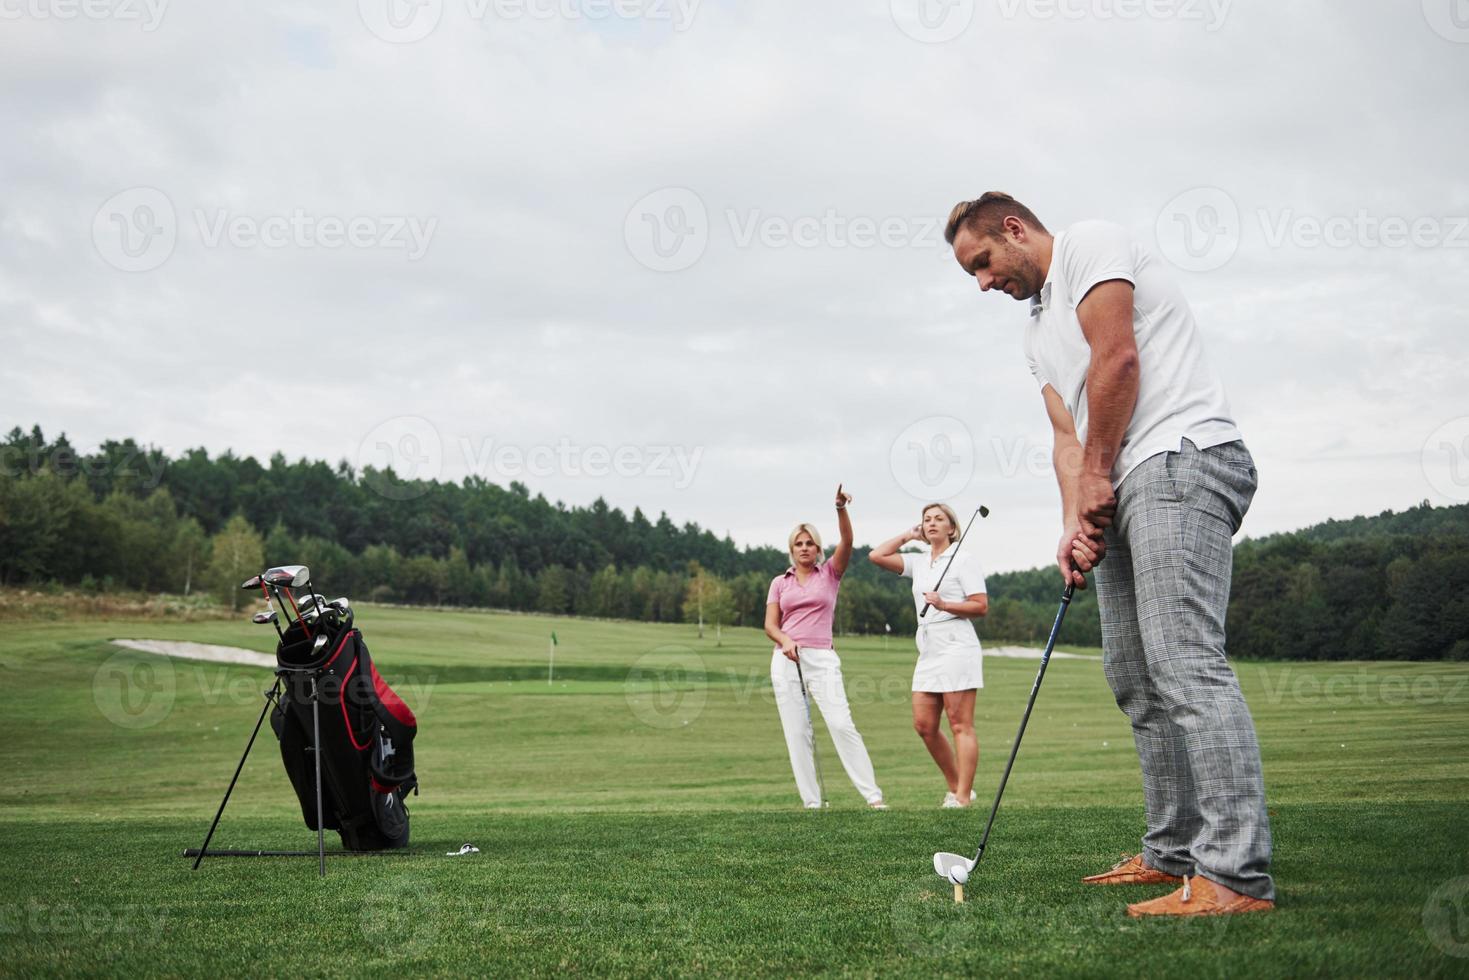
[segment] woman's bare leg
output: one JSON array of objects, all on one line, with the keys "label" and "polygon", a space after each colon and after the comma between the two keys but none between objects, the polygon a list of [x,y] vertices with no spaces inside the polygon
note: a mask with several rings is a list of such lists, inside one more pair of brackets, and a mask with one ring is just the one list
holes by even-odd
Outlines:
[{"label": "woman's bare leg", "polygon": [[[951,792],[958,792],[959,771],[956,766],[955,755],[948,739],[940,729],[945,696],[938,693],[912,692],[912,710],[915,729],[944,776]],[[971,769],[970,779],[972,783],[973,774]]]},{"label": "woman's bare leg", "polygon": [[962,805],[968,805],[977,767],[978,755],[977,737],[974,729],[973,716],[976,700],[976,689],[948,692],[942,695],[943,708],[948,717],[956,754],[956,776],[957,786],[954,790]]}]

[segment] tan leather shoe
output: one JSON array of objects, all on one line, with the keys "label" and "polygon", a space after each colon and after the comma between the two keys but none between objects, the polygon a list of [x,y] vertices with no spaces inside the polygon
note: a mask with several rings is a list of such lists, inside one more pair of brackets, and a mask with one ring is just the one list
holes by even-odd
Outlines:
[{"label": "tan leather shoe", "polygon": [[1182,878],[1148,866],[1142,855],[1138,854],[1124,859],[1105,872],[1083,878],[1083,883],[1103,885],[1128,884],[1173,884],[1181,882]]},{"label": "tan leather shoe", "polygon": [[1183,888],[1162,897],[1127,906],[1127,914],[1132,917],[1167,916],[1222,915],[1273,910],[1275,901],[1248,897],[1206,878],[1185,876]]}]

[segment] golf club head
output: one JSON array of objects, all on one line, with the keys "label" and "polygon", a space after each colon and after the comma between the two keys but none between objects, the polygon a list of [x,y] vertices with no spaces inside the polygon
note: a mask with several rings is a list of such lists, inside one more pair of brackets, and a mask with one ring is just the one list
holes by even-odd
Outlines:
[{"label": "golf club head", "polygon": [[965,856],[949,852],[938,852],[933,855],[934,870],[938,875],[951,883],[955,883],[951,875],[952,871],[956,868],[962,867],[965,873],[972,871],[973,861]]},{"label": "golf club head", "polygon": [[263,575],[265,581],[279,587],[299,588],[305,586],[309,580],[310,574],[309,567],[302,565],[289,565],[270,568]]},{"label": "golf club head", "polygon": [[343,613],[350,611],[351,607],[350,600],[346,597],[338,597],[327,604],[336,608]]},{"label": "golf club head", "polygon": [[262,582],[262,576],[256,575],[243,582],[240,588],[244,590],[251,590],[259,588]]},{"label": "golf club head", "polygon": [[275,610],[271,610],[267,612],[257,612],[252,617],[252,623],[259,625],[275,624],[278,620],[278,616]]}]

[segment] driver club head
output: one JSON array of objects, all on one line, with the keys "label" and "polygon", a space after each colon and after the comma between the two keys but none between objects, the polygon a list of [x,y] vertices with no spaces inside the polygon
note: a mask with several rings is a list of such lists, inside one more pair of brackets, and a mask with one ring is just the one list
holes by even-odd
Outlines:
[{"label": "driver club head", "polygon": [[267,612],[257,612],[252,617],[252,622],[257,625],[275,624],[278,620],[278,613],[273,609]]},{"label": "driver club head", "polygon": [[262,575],[255,575],[245,581],[240,586],[242,590],[251,590],[259,588],[262,582]]},{"label": "driver club head", "polygon": [[952,871],[957,868],[962,868],[965,873],[972,871],[974,863],[970,858],[959,854],[948,852],[938,852],[933,855],[933,862],[935,873],[953,883]]},{"label": "driver club head", "polygon": [[263,575],[264,580],[270,584],[280,587],[299,588],[305,586],[310,578],[310,572],[308,567],[303,565],[288,565],[270,568]]},{"label": "driver club head", "polygon": [[962,855],[949,852],[936,852],[933,857],[934,871],[951,884],[954,890],[954,902],[959,903],[964,901],[963,888],[974,865],[974,861]]}]

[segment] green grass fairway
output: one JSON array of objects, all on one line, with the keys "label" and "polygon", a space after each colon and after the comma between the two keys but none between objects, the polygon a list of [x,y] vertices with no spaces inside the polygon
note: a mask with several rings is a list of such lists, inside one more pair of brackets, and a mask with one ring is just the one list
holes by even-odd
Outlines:
[{"label": "green grass fairway", "polygon": [[[753,630],[725,631],[722,649],[681,627],[363,606],[357,617],[381,670],[419,715],[418,766],[424,794],[412,802],[414,846],[408,854],[335,858],[323,883],[312,859],[212,859],[195,873],[179,851],[198,845],[261,706],[268,670],[164,659],[111,646],[112,637],[178,639],[271,651],[270,631],[242,622],[5,622],[0,657],[7,709],[2,717],[0,973],[14,975],[562,974],[880,975],[1469,976],[1469,664],[1237,664],[1261,734],[1275,835],[1279,907],[1273,914],[1186,922],[1127,920],[1122,905],[1166,888],[1086,888],[1076,880],[1133,851],[1142,828],[1140,781],[1128,727],[1110,699],[1098,661],[1053,661],[986,857],[958,907],[929,865],[934,849],[973,851],[1037,664],[989,657],[977,715],[982,754],[977,808],[941,812],[942,782],[911,728],[907,691],[913,655],[907,641],[841,641],[849,696],[892,810],[865,810],[821,731],[829,811],[800,811],[768,682],[769,644]],[[243,773],[214,847],[313,848],[267,729]],[[547,683],[546,645],[558,633],[554,681]],[[446,857],[466,840],[483,849],[477,856]]]}]

